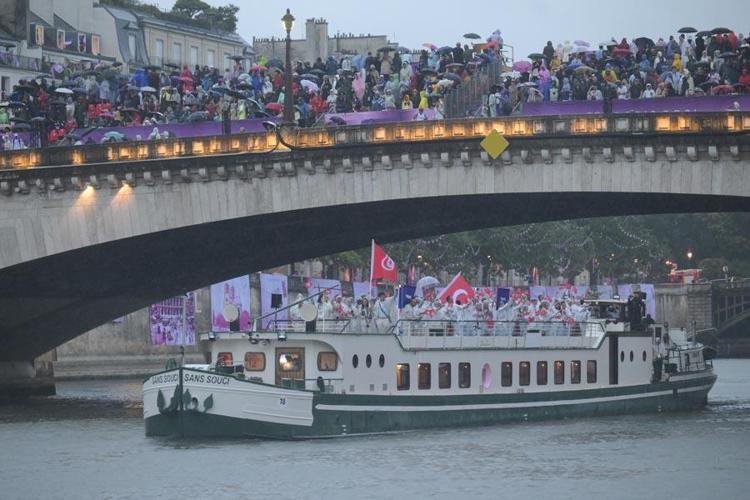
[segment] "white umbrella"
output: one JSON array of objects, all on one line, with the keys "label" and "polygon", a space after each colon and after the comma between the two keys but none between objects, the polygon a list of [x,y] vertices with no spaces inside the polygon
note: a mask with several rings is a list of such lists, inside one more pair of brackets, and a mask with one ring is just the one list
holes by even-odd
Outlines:
[{"label": "white umbrella", "polygon": [[435,278],[430,276],[426,276],[417,281],[415,294],[413,295],[416,297],[423,297],[423,290],[428,288],[432,288],[437,286],[441,283]]},{"label": "white umbrella", "polygon": [[141,92],[156,92],[156,89],[152,87],[148,86],[141,87]]},{"label": "white umbrella", "polygon": [[308,89],[308,91],[313,91],[317,92],[319,89],[318,85],[313,82],[309,80],[300,80],[300,85]]},{"label": "white umbrella", "polygon": [[60,94],[64,94],[68,95],[73,94],[73,91],[72,90],[68,88],[60,87],[55,90],[56,93]]}]

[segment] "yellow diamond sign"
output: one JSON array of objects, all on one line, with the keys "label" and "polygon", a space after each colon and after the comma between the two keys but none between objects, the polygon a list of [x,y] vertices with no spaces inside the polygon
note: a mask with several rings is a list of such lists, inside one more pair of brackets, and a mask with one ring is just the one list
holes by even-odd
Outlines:
[{"label": "yellow diamond sign", "polygon": [[509,146],[508,142],[497,130],[493,129],[480,144],[481,146],[493,160],[498,158]]}]

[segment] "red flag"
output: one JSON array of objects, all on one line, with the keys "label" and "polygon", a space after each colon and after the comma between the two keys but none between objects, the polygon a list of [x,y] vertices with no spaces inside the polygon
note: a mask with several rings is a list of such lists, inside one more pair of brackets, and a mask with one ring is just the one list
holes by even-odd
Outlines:
[{"label": "red flag", "polygon": [[387,253],[378,245],[372,239],[371,264],[371,272],[370,283],[374,282],[378,280],[382,280],[392,282],[396,282],[398,279],[398,272],[395,263]]},{"label": "red flag", "polygon": [[453,298],[454,303],[458,300],[460,300],[462,304],[466,304],[471,299],[475,297],[475,291],[465,278],[459,272],[437,298],[444,303],[449,296]]}]

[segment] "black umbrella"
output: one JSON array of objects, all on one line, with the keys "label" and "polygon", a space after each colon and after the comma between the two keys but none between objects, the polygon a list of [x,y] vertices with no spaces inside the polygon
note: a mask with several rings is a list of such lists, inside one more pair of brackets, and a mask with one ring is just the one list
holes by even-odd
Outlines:
[{"label": "black umbrella", "polygon": [[246,57],[239,55],[234,55],[229,57],[229,59],[231,59],[235,61],[241,61],[246,59]]},{"label": "black umbrella", "polygon": [[31,125],[28,123],[15,123],[12,130],[15,131],[27,131],[31,130]]},{"label": "black umbrella", "polygon": [[441,78],[447,79],[451,80],[455,82],[461,82],[461,78],[458,74],[448,72],[441,75],[440,74]]},{"label": "black umbrella", "polygon": [[437,75],[437,72],[434,70],[429,68],[425,68],[420,71],[420,74],[425,75],[431,74],[432,75]]},{"label": "black umbrella", "polygon": [[236,85],[237,90],[238,89],[243,90],[249,90],[253,88],[254,87],[250,84],[245,82],[242,82]]},{"label": "black umbrella", "polygon": [[283,68],[284,66],[283,62],[281,60],[277,59],[271,59],[266,63],[266,67],[274,67]]},{"label": "black umbrella", "polygon": [[239,91],[228,89],[227,88],[224,92],[225,94],[235,98],[242,99],[246,97],[247,96],[243,93]]},{"label": "black umbrella", "polygon": [[698,37],[704,37],[711,36],[714,34],[710,31],[700,31],[695,35]]},{"label": "black umbrella", "polygon": [[179,69],[179,65],[172,63],[164,63],[164,66],[167,67]]},{"label": "black umbrella", "polygon": [[392,47],[388,46],[385,46],[380,48],[376,51],[381,52],[386,52],[392,51],[396,50]]},{"label": "black umbrella", "polygon": [[634,40],[634,43],[639,47],[651,48],[655,46],[655,45],[654,41],[650,38],[646,37],[639,37]]},{"label": "black umbrella", "polygon": [[322,69],[315,68],[310,71],[310,73],[320,76],[325,75],[325,71],[321,70]]},{"label": "black umbrella", "polygon": [[528,58],[533,60],[538,59],[543,59],[545,56],[543,54],[539,53],[532,53],[528,55]]},{"label": "black umbrella", "polygon": [[698,30],[692,27],[684,27],[679,30],[678,29],[678,33],[689,34],[698,32]]},{"label": "black umbrella", "polygon": [[404,54],[411,53],[412,51],[411,49],[404,47],[398,47],[397,51],[402,54]]},{"label": "black umbrella", "polygon": [[451,48],[453,47],[444,46],[442,47],[441,47],[435,51],[439,54],[442,54],[451,53],[453,49]]},{"label": "black umbrella", "polygon": [[204,111],[199,111],[197,112],[191,113],[186,119],[190,122],[204,121],[208,119],[208,113]]},{"label": "black umbrella", "polygon": [[723,34],[732,33],[732,30],[722,27],[718,27],[720,28],[715,28],[710,32],[713,34]]},{"label": "black umbrella", "polygon": [[464,38],[471,39],[480,39],[481,37],[481,36],[475,33],[466,33],[465,35],[464,33]]}]

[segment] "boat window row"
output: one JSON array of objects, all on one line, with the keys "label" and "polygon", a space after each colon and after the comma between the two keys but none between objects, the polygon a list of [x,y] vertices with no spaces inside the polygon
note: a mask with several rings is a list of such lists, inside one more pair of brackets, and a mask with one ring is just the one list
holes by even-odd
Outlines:
[{"label": "boat window row", "polygon": [[[432,388],[432,363],[417,363],[417,389],[424,390]],[[397,363],[396,368],[396,382],[397,390],[410,390],[410,363]],[[438,389],[450,389],[452,382],[451,371],[452,363],[438,363],[437,369],[438,379]],[[502,387],[510,387],[514,385],[514,362],[502,362],[500,366],[500,382]],[[458,365],[458,388],[471,388],[471,363],[461,361]],[[518,362],[518,386],[530,386],[532,378],[531,373],[532,364],[528,361]],[[565,384],[566,362],[558,360],[553,362],[553,384],[558,385]],[[541,386],[548,385],[548,373],[549,369],[547,361],[537,361],[536,366],[536,385]],[[569,364],[569,375],[571,384],[580,384],[582,380],[582,361],[573,359]],[[592,384],[597,382],[597,360],[586,360],[586,383]],[[485,363],[482,370],[482,384],[485,389],[491,387],[491,368],[489,364]]]},{"label": "boat window row", "polygon": [[[646,350],[642,350],[642,355],[641,357],[643,362],[647,362],[647,354]],[[629,353],[629,358],[630,362],[633,362],[635,358],[634,353],[632,350]],[[620,354],[620,361],[623,362],[625,361],[625,352],[623,349]]]},{"label": "boat window row", "polygon": [[[365,358],[365,365],[368,369],[372,366],[373,360],[371,355],[367,354]],[[359,365],[359,357],[356,353],[352,357],[352,367],[356,369]],[[383,368],[385,364],[385,356],[381,353],[378,359],[379,367]]]}]

